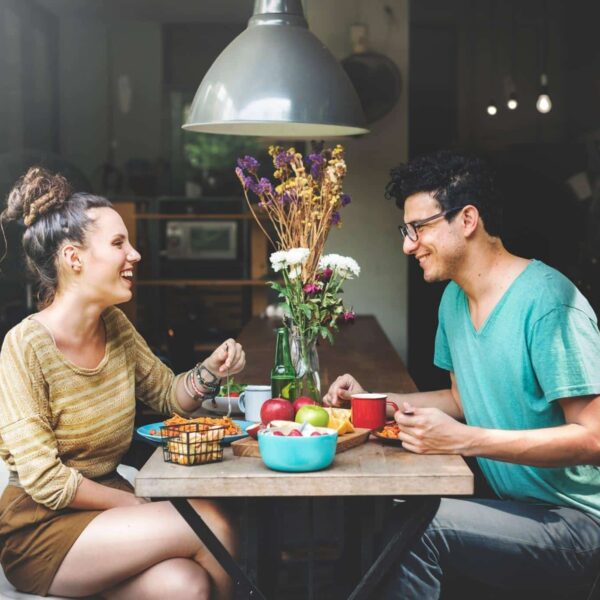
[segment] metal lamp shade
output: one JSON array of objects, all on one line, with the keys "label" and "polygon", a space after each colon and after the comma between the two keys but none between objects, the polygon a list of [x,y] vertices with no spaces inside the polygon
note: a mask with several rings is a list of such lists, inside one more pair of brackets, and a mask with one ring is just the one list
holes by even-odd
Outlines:
[{"label": "metal lamp shade", "polygon": [[318,139],[367,133],[365,118],[357,95],[348,77],[331,53],[309,30],[303,15],[300,0],[257,0],[253,17],[249,21],[248,28],[232,41],[219,56],[206,74],[195,95],[187,122],[182,127],[187,130],[210,133],[268,137],[282,139]]}]

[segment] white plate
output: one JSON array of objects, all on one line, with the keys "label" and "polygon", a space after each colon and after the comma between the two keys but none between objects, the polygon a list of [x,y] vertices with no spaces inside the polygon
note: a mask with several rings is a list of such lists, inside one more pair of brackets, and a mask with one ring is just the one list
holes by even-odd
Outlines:
[{"label": "white plate", "polygon": [[[210,412],[221,415],[227,415],[229,408],[229,397],[220,397],[218,396],[214,398],[214,404],[212,399],[207,399],[203,401],[202,408]],[[238,401],[238,397],[231,397],[231,415],[238,415],[243,414],[239,407]]]}]

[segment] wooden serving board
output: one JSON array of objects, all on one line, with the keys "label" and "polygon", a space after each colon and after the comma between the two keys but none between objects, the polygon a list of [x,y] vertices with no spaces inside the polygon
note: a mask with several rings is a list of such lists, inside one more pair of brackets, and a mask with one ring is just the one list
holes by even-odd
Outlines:
[{"label": "wooden serving board", "polygon": [[[338,436],[336,453],[340,453],[360,445],[368,439],[370,433],[370,429],[356,428],[355,432],[351,433],[347,433],[341,436]],[[231,447],[235,456],[250,457],[260,458],[260,454],[258,445],[258,441],[250,437],[246,437],[232,442]]]}]

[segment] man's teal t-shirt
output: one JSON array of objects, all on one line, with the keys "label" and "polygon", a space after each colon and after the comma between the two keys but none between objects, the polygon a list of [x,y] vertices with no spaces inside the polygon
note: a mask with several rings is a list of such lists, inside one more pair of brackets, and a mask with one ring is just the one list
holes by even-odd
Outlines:
[{"label": "man's teal t-shirt", "polygon": [[[522,430],[553,427],[565,424],[564,414],[556,399],[600,393],[600,335],[595,314],[588,302],[572,283],[556,270],[534,259],[515,280],[499,301],[478,331],[473,327],[466,295],[456,283],[450,282],[444,291],[439,310],[439,323],[436,338],[434,363],[440,368],[454,372],[467,424],[491,429]],[[535,467],[479,458],[479,463],[486,478],[499,497],[577,507],[600,518],[600,467],[589,465],[554,468]]]}]

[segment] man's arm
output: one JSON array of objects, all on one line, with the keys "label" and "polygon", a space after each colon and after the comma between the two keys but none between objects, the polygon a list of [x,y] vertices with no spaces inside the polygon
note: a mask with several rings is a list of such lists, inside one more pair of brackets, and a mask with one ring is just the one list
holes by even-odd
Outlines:
[{"label": "man's arm", "polygon": [[[451,383],[451,388],[427,392],[420,392],[405,394],[389,393],[387,398],[396,403],[402,411],[405,403],[407,403],[413,407],[429,407],[436,408],[453,418],[462,420],[464,417],[460,396],[455,378],[454,373],[450,373]],[[393,411],[388,416],[393,417]]]},{"label": "man's arm", "polygon": [[[389,393],[387,398],[395,403],[402,409],[404,401],[416,407],[432,407],[437,408],[454,418],[460,419],[464,417],[459,393],[454,374],[450,372],[451,388],[428,392],[421,392],[405,394]],[[349,403],[352,395],[366,391],[351,374],[344,374],[336,379],[331,385],[328,391],[323,398],[324,404],[328,406],[343,406]],[[393,417],[394,412],[388,405],[388,417]]]},{"label": "man's arm", "polygon": [[561,426],[531,430],[506,430],[488,429],[465,425],[450,418],[438,409],[414,407],[414,415],[396,413],[395,417],[401,428],[400,438],[407,450],[423,454],[457,454],[482,457],[514,463],[542,467],[557,467],[584,464],[600,465],[600,396],[584,396],[558,400],[564,412],[566,424]]}]

